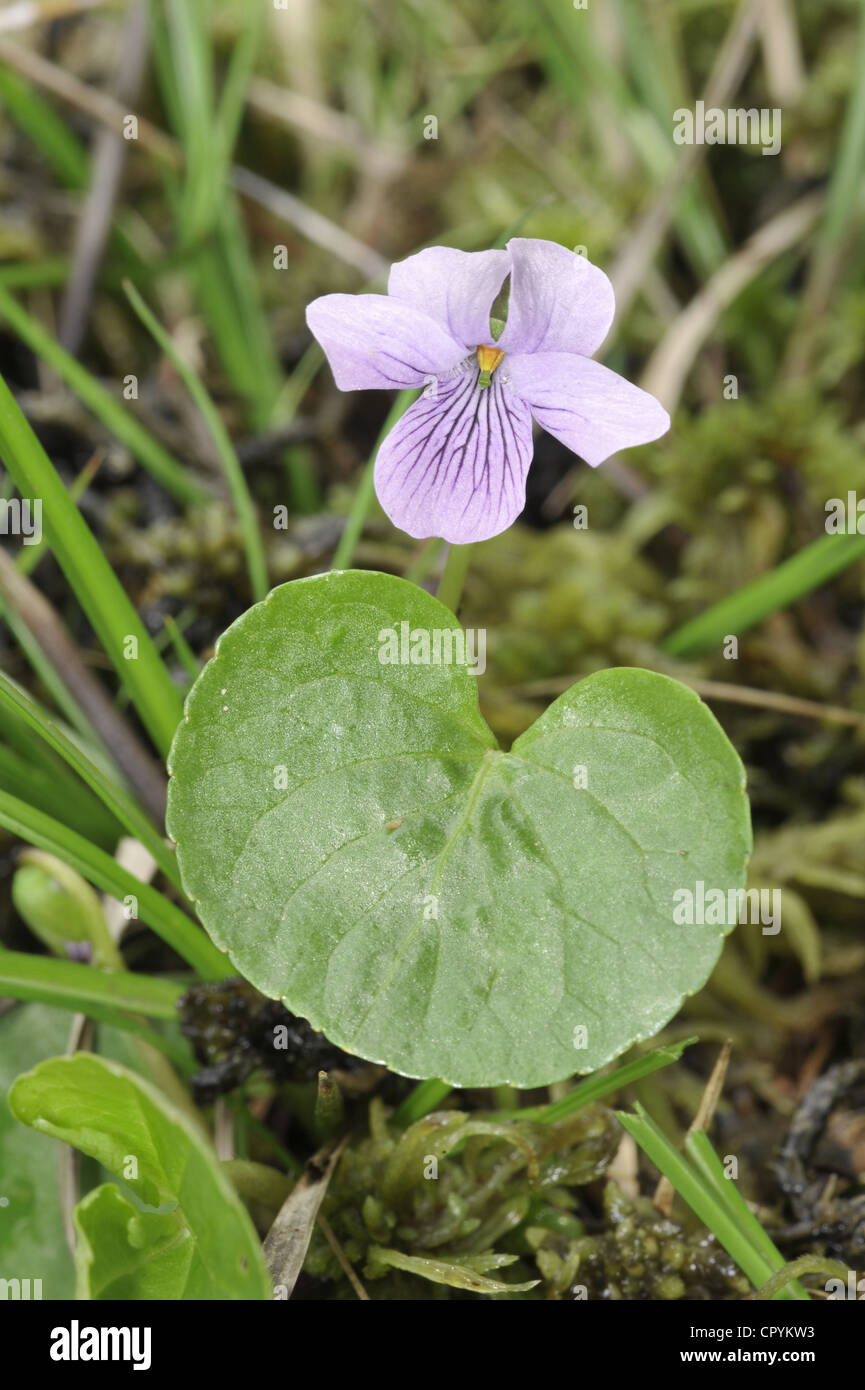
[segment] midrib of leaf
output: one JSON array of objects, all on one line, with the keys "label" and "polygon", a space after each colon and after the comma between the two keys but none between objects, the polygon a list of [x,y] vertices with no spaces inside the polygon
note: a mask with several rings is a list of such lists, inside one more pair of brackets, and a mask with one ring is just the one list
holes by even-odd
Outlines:
[{"label": "midrib of leaf", "polygon": [[[466,794],[466,806],[460,818],[442,849],[434,858],[437,867],[430,882],[430,893],[434,895],[440,883],[446,861],[450,853],[470,819],[483,787],[488,778],[505,756],[501,750],[489,749],[484,753],[481,766],[476,773]],[[369,1015],[389,986],[405,955],[416,936],[423,920],[422,907],[415,920],[407,932],[392,964],[355,1029],[355,1035],[363,1029]]]}]

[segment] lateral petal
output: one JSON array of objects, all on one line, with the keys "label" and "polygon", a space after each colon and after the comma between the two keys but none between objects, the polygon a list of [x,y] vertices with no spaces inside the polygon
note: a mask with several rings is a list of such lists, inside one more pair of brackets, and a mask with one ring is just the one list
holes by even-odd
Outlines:
[{"label": "lateral petal", "polygon": [[601,364],[569,353],[540,352],[529,355],[516,354],[508,357],[501,370],[506,370],[512,389],[529,407],[537,423],[591,465],[597,466],[617,451],[657,439],[669,429],[669,415],[655,398]]},{"label": "lateral petal", "polygon": [[433,319],[416,308],[384,295],[329,294],[315,300],[307,307],[306,318],[311,332],[324,350],[340,390],[405,388],[422,385],[458,364],[466,356],[464,347]]}]

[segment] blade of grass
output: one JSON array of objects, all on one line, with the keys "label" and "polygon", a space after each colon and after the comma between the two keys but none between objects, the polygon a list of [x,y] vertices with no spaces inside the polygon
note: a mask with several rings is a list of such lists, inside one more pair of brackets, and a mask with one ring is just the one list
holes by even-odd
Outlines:
[{"label": "blade of grass", "polygon": [[435,1079],[429,1079],[418,1084],[402,1102],[391,1117],[391,1122],[401,1127],[407,1127],[431,1112],[450,1094],[453,1088],[448,1084]]},{"label": "blade of grass", "polygon": [[[192,1068],[189,1050],[147,1023],[147,1018],[176,1019],[176,1006],[171,1006],[169,999],[155,998],[149,1008],[142,1008],[140,1000],[146,997],[138,983],[160,985],[166,983],[158,978],[120,972],[104,973],[91,966],[26,955],[19,957],[24,962],[63,967],[90,975],[89,982],[80,975],[68,978],[32,976],[25,965],[10,967],[8,982],[3,975],[7,958],[18,953],[0,951],[0,993],[21,1000],[33,1000],[86,1015],[93,1020],[134,1035],[167,1056],[182,1073],[190,1074]],[[112,1000],[109,1004],[102,1003],[102,985],[93,981],[117,979],[121,978],[119,1009]],[[121,1012],[127,995],[136,1013]],[[156,1065],[156,1060],[148,1053],[148,1066]],[[168,1007],[172,1007],[172,1013],[163,1012]]]},{"label": "blade of grass", "polygon": [[0,742],[0,783],[6,791],[25,800],[71,827],[75,828],[106,851],[112,852],[122,833],[122,827],[91,794],[63,767],[48,770],[24,757],[15,749]]},{"label": "blade of grass", "polygon": [[761,1288],[776,1271],[764,1253],[752,1244],[750,1237],[700,1172],[691,1166],[678,1152],[641,1106],[637,1105],[635,1114],[616,1112],[618,1119],[659,1170],[672,1184],[676,1191],[715,1237],[756,1288]]},{"label": "blade of grass", "polygon": [[0,790],[0,825],[27,842],[54,855],[73,868],[95,886],[120,902],[130,895],[137,900],[139,917],[208,981],[224,979],[231,970],[229,962],[187,915],[154,888],[133,876],[108,855],[74,831],[22,801]]},{"label": "blade of grass", "polygon": [[164,625],[174,652],[178,660],[184,669],[191,682],[195,681],[200,673],[201,668],[198,660],[185,638],[179,625],[171,615],[165,615]]},{"label": "blade of grass", "polygon": [[142,843],[150,852],[162,871],[177,888],[182,889],[177,863],[154,825],[132,798],[97,766],[15,685],[0,672],[0,701],[13,710],[76,772],[127,832]]},{"label": "blade of grass", "polygon": [[[50,74],[57,76],[63,86],[59,95],[68,101],[70,84],[86,92],[92,91],[69,76],[53,65],[40,57],[35,51],[3,40],[2,45],[4,61],[0,65],[0,95],[19,130],[33,143],[61,183],[74,192],[86,190],[90,175],[90,155],[87,148],[36,89],[36,83]],[[121,225],[112,234],[114,248],[124,263],[125,273],[143,275],[145,268],[137,249]],[[57,92],[56,83],[48,81],[48,89]],[[18,72],[10,65],[14,59],[20,65]]]},{"label": "blade of grass", "polygon": [[[182,699],[159,657],[147,631],[95,539],[21,411],[5,381],[0,376],[0,454],[22,497],[42,499],[45,534],[58,562],[124,686],[128,688],[136,708],[161,755],[166,756],[176,728],[182,716]],[[136,638],[137,657],[125,660],[129,637]]]},{"label": "blade of grass", "polygon": [[174,110],[180,123],[178,131],[184,144],[185,174],[182,187],[180,224],[188,241],[197,241],[211,226],[216,205],[217,183],[215,176],[214,125],[213,54],[206,21],[208,7],[187,5],[186,0],[164,0],[162,7],[168,34],[168,49],[174,70],[177,98]]},{"label": "blade of grass", "polygon": [[215,105],[212,74],[213,54],[208,28],[209,9],[171,0],[151,7],[152,41],[160,87],[173,128],[183,144],[185,180],[165,173],[180,245],[195,245],[196,254],[192,272],[198,299],[220,360],[237,394],[242,398],[250,427],[265,428],[284,380],[263,309],[237,198],[227,186],[227,167],[241,114],[240,97],[244,96],[254,51],[253,34],[244,39],[251,26],[246,24],[230,64],[218,110]]},{"label": "blade of grass", "polygon": [[844,240],[861,195],[863,174],[865,170],[865,0],[860,0],[858,46],[854,79],[846,109],[839,147],[833,167],[826,202],[824,219],[818,236],[816,272],[822,259]]},{"label": "blade of grass", "polygon": [[255,600],[264,598],[268,590],[267,568],[263,542],[244,474],[230,438],[219,414],[198,374],[183,358],[169,334],[148,307],[134,286],[128,280],[124,285],[124,290],[135,312],[163,352],[173,364],[199,411],[209,431],[227,479],[242,530],[252,593]]},{"label": "blade of grass", "polygon": [[852,242],[857,220],[861,223],[860,198],[865,168],[865,0],[860,0],[857,57],[837,153],[832,164],[823,217],[817,236],[798,321],[790,338],[783,369],[786,376],[794,378],[807,370],[816,336],[814,330],[819,319],[825,314],[841,272],[844,256]]},{"label": "blade of grass", "polygon": [[[584,23],[585,16],[552,0],[542,0],[541,6],[525,7],[525,24],[529,32],[537,33],[541,59],[547,67],[551,80],[573,106],[579,119],[591,129],[601,111],[615,118],[617,125],[623,130],[648,179],[661,181],[669,172],[676,156],[671,133],[666,133],[635,94],[619,65],[612,61],[595,40],[591,26]],[[697,205],[695,191],[686,189],[677,202],[674,221],[690,258],[701,277],[715,269],[723,253],[723,243],[707,205]]]},{"label": "blade of grass", "polygon": [[0,97],[16,125],[38,149],[57,178],[68,188],[82,190],[87,186],[89,159],[84,148],[50,104],[41,97],[32,85],[4,65],[0,64]]},{"label": "blade of grass", "polygon": [[822,1274],[827,1280],[832,1278],[840,1279],[843,1285],[847,1287],[850,1272],[848,1266],[828,1258],[806,1253],[787,1264],[772,1277],[756,1294],[757,1300],[766,1301],[773,1299],[782,1288],[793,1283],[801,1274]]},{"label": "blade of grass", "polygon": [[[685,1149],[694,1165],[727,1208],[756,1249],[760,1250],[775,1272],[784,1267],[785,1261],[783,1256],[746,1203],[732,1180],[725,1175],[723,1165],[715,1152],[705,1131],[698,1130],[686,1136]],[[795,1299],[808,1301],[808,1294],[795,1282],[789,1292]]]},{"label": "blade of grass", "polygon": [[0,616],[13,636],[18,647],[58,710],[83,739],[91,743],[97,738],[96,732],[78,702],[66,686],[28,626],[19,616],[4,596],[0,593]]},{"label": "blade of grass", "polygon": [[64,285],[68,279],[70,263],[67,259],[56,258],[5,264],[0,267],[0,284],[9,290],[19,289],[54,288]]},{"label": "blade of grass", "polygon": [[208,500],[208,492],[190,477],[188,472],[87,370],[55,340],[53,336],[17,302],[0,283],[0,318],[6,322],[37,357],[53,369],[80,400],[115,438],[125,445],[146,470],[181,504]]},{"label": "blade of grass", "polygon": [[152,1018],[174,1021],[177,1017],[177,1002],[184,992],[183,986],[162,978],[122,971],[104,971],[88,965],[20,952],[0,950],[0,996],[41,1002],[87,1013],[91,1004],[116,1012],[128,1009]]},{"label": "blade of grass", "polygon": [[674,656],[681,657],[698,655],[720,642],[729,634],[741,635],[769,615],[795,602],[823,584],[865,555],[865,535],[830,534],[822,537],[772,570],[711,607],[673,632],[662,644],[665,651]]},{"label": "blade of grass", "polygon": [[537,1121],[542,1123],[553,1124],[569,1116],[585,1106],[615,1092],[679,1060],[686,1048],[699,1041],[695,1037],[652,1051],[605,1074],[594,1075],[579,1083],[571,1093],[548,1105],[531,1107],[516,1111],[510,1117]]},{"label": "blade of grass", "polygon": [[[268,422],[269,428],[280,428],[292,423],[305,394],[324,362],[324,353],[314,341],[301,357],[280,389]],[[310,515],[322,509],[321,491],[312,465],[310,451],[301,444],[287,447],[282,456],[288,482],[290,502],[293,509],[302,514]]]}]

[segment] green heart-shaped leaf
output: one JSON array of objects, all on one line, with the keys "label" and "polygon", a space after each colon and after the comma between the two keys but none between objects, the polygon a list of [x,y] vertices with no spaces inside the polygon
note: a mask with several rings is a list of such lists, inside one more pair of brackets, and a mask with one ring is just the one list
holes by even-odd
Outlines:
[{"label": "green heart-shaped leaf", "polygon": [[204,1137],[152,1085],[116,1063],[81,1053],[47,1060],[16,1080],[9,1093],[9,1109],[19,1121],[79,1149],[124,1179],[137,1204],[111,1183],[95,1188],[76,1206],[78,1297],[87,1299],[156,1300],[264,1300],[271,1297],[270,1282],[253,1224]]},{"label": "green heart-shaped leaf", "polygon": [[475,679],[465,665],[445,663],[452,635],[438,639],[441,664],[383,663],[382,656],[423,655],[423,639],[399,645],[404,632],[442,633],[462,632],[450,611],[415,585],[382,574],[345,571],[286,584],[247,612],[225,634],[192,691],[172,748],[169,820],[183,881],[210,935],[247,979],[322,1030],[334,1044],[412,1076],[437,1076],[458,1086],[537,1085],[598,1068],[636,1040],[652,1036],[706,980],[730,925],[675,925],[673,894],[698,883],[725,891],[742,886],[751,836],[742,765],[715,719],[692,691],[667,677],[634,668],[599,672],[570,689],[505,753],[479,712]]}]

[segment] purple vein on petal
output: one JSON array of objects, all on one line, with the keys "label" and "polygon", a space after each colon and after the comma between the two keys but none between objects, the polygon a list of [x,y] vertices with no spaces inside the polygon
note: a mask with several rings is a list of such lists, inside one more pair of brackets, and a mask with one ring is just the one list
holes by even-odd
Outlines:
[{"label": "purple vein on petal", "polygon": [[510,525],[524,506],[526,476],[532,452],[531,419],[528,407],[495,375],[489,387],[480,388],[475,367],[437,384],[436,394],[424,396],[412,406],[383,443],[376,464],[376,487],[382,506],[395,523],[417,538],[437,534],[457,544],[485,539]]}]

